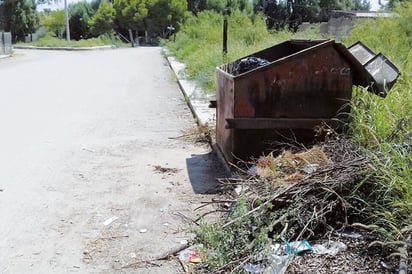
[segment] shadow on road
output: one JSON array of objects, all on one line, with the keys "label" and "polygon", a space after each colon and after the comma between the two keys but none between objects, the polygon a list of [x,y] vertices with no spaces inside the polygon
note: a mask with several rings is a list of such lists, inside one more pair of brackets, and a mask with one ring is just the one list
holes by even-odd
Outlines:
[{"label": "shadow on road", "polygon": [[218,178],[224,178],[229,176],[229,175],[224,168],[222,162],[218,158],[215,152],[212,151],[206,154],[194,154],[190,156],[192,157],[186,159],[186,164],[188,172],[190,182],[195,193],[198,194],[212,194],[218,192],[218,188],[219,184],[217,181]]}]

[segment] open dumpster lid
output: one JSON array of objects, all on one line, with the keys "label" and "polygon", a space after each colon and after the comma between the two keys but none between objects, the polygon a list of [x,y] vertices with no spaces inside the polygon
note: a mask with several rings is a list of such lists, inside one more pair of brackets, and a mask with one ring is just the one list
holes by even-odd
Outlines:
[{"label": "open dumpster lid", "polygon": [[395,83],[400,74],[399,70],[397,68],[390,60],[380,53],[376,54],[362,43],[358,41],[347,49],[358,62],[362,67],[358,72],[361,77],[355,77],[355,84],[366,86],[368,91],[372,92],[380,96],[385,97],[389,91]]}]

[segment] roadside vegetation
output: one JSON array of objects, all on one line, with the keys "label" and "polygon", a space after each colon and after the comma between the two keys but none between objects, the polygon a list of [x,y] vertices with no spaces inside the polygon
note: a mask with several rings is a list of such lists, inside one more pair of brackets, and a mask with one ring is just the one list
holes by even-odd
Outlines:
[{"label": "roadside vegetation", "polygon": [[29,43],[16,43],[16,45],[28,46],[43,47],[86,47],[105,46],[109,45],[115,47],[119,47],[124,45],[124,43],[118,39],[113,37],[101,36],[97,38],[84,39],[78,40],[71,40],[69,41],[51,36],[46,36],[39,39],[38,41]]},{"label": "roadside vegetation", "polygon": [[[377,53],[382,52],[401,70],[401,76],[386,98],[381,98],[359,87],[354,87],[351,105],[351,121],[344,135],[331,135],[330,139],[319,144],[326,158],[333,161],[335,165],[325,164],[322,172],[313,174],[307,181],[298,177],[291,178],[282,173],[282,168],[290,169],[290,159],[269,157],[256,164],[275,168],[269,174],[277,173],[275,177],[255,176],[241,172],[239,176],[244,179],[240,184],[239,179],[222,181],[222,187],[232,193],[235,186],[242,185],[240,194],[226,196],[222,201],[213,201],[222,209],[227,211],[223,223],[203,223],[194,230],[197,236],[194,242],[203,244],[204,271],[216,273],[243,273],[242,266],[246,263],[271,264],[266,260],[270,243],[315,238],[319,235],[329,237],[335,232],[347,227],[355,228],[371,234],[372,245],[389,258],[406,261],[411,267],[411,262],[400,249],[411,251],[412,215],[412,53],[411,23],[412,19],[412,4],[406,1],[399,5],[392,5],[400,17],[365,21],[354,28],[348,36],[343,38],[343,42],[347,47],[360,40]],[[206,91],[212,93],[215,89],[215,67],[291,38],[323,38],[313,29],[302,33],[285,30],[268,30],[262,17],[258,15],[252,16],[243,11],[232,12],[229,18],[228,56],[222,56],[222,30],[223,14],[206,10],[188,18],[182,26],[174,41],[165,42],[171,54],[187,65],[187,75]]]}]

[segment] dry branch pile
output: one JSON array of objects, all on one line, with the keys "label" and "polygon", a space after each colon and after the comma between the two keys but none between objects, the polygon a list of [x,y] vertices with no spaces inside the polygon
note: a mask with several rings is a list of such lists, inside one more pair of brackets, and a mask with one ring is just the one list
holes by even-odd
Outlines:
[{"label": "dry branch pile", "polygon": [[[266,205],[270,204],[270,212],[276,212],[280,216],[287,213],[288,221],[287,238],[293,239],[297,237],[311,238],[315,235],[329,233],[344,228],[348,223],[348,217],[351,222],[358,221],[355,212],[348,213],[348,207],[351,202],[347,200],[358,187],[359,183],[364,177],[365,171],[371,168],[369,161],[363,156],[361,150],[343,139],[330,141],[321,147],[316,146],[304,152],[294,153],[288,150],[275,158],[272,154],[258,159],[256,166],[256,173],[243,178],[242,185],[245,190],[244,194],[254,209],[258,206],[257,202]],[[365,192],[373,191],[364,184]],[[221,182],[225,184],[232,182]]]},{"label": "dry branch pile", "polygon": [[[240,173],[236,178],[221,180],[223,189],[237,189],[237,191],[229,191],[230,195],[221,203],[221,207],[228,209],[227,220],[219,227],[223,232],[208,239],[199,235],[197,241],[204,243],[209,252],[220,254],[229,253],[224,264],[208,265],[208,270],[214,273],[241,273],[241,264],[250,263],[263,266],[269,262],[265,259],[266,247],[273,241],[282,242],[305,239],[313,242],[335,238],[343,231],[354,228],[353,224],[367,222],[370,217],[362,211],[368,201],[378,198],[374,191],[373,182],[366,177],[375,169],[362,149],[345,139],[337,138],[307,150],[299,151],[286,150],[276,157],[272,154],[258,159],[246,172],[239,169]],[[368,244],[377,238],[363,229],[364,238],[352,248],[353,254],[346,252],[346,273],[357,273],[347,270],[353,267],[362,273],[392,273],[395,267],[395,260],[380,261],[382,249],[369,249]],[[344,273],[342,272],[330,272],[331,262],[322,261],[326,270],[322,272],[320,266],[311,269],[298,265],[305,260],[301,258],[291,264],[288,271],[294,273],[316,273]],[[221,241],[220,245],[229,245],[225,248],[208,243],[211,238],[216,241]],[[312,261],[319,263],[319,259],[312,255]],[[236,243],[226,240],[233,237]],[[353,259],[359,256],[359,260]]]}]

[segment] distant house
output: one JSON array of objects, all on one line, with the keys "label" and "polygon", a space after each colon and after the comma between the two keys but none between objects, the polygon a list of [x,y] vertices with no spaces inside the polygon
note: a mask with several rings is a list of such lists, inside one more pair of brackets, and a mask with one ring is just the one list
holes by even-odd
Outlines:
[{"label": "distant house", "polygon": [[339,39],[343,36],[347,35],[349,32],[357,22],[367,19],[386,18],[391,18],[399,16],[399,15],[395,13],[383,12],[378,12],[356,11],[351,11],[333,10],[330,17],[329,22],[321,24],[321,33],[331,35]]}]

